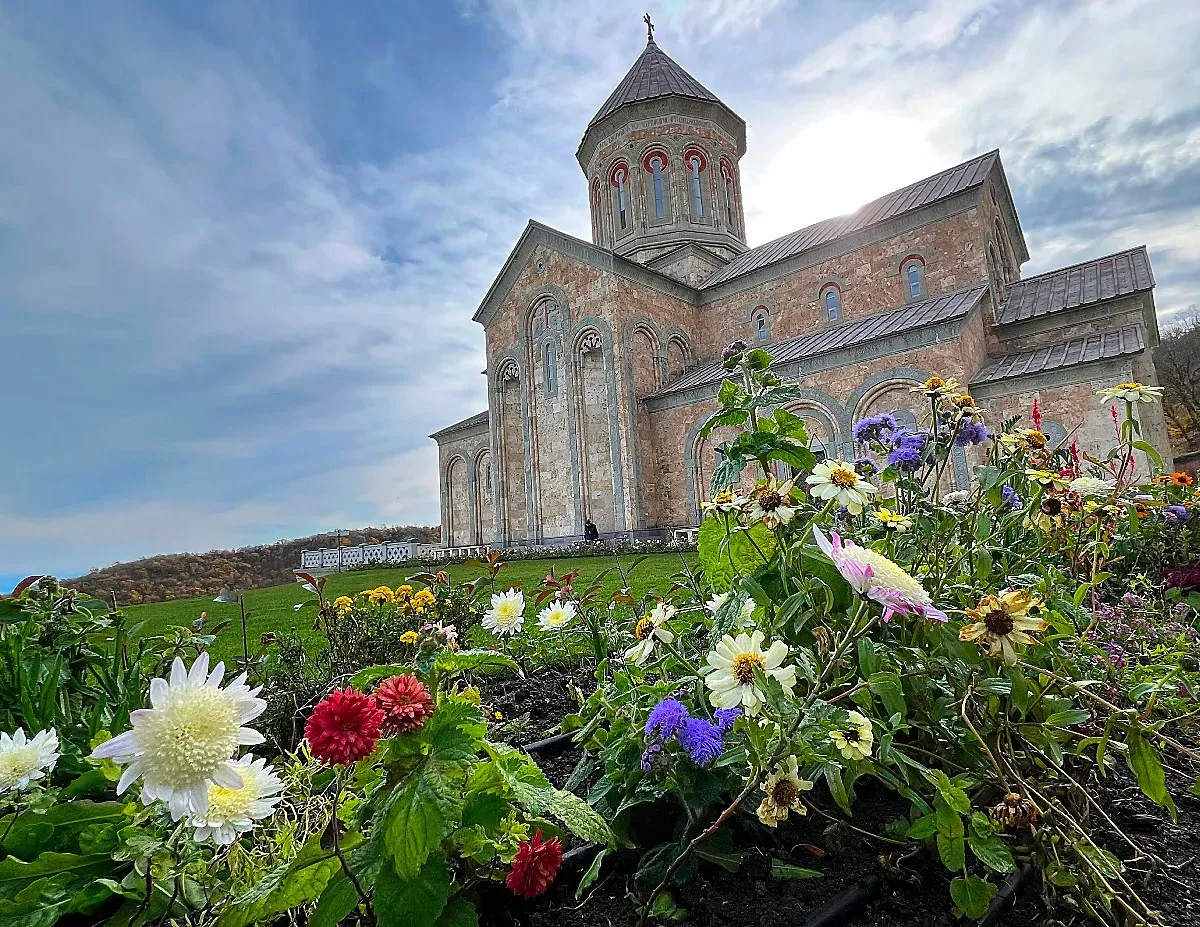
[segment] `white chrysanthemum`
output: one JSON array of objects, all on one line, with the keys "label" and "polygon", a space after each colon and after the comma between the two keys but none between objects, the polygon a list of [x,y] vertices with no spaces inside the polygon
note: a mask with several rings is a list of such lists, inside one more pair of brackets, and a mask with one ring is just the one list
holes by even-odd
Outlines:
[{"label": "white chrysanthemum", "polygon": [[573,621],[576,616],[576,609],[574,603],[556,601],[539,612],[539,623],[542,628],[548,630],[557,630],[565,627]]},{"label": "white chrysanthemum", "polygon": [[675,607],[660,600],[650,614],[637,621],[634,632],[637,643],[625,651],[624,657],[628,662],[638,665],[646,663],[652,655],[658,640],[668,645],[674,642],[675,634],[665,626],[665,622],[673,618],[676,613]]},{"label": "white chrysanthemum", "polygon": [[1148,386],[1139,382],[1127,382],[1098,390],[1097,394],[1106,402],[1110,402],[1114,399],[1120,399],[1130,402],[1137,402],[1154,403],[1163,395],[1163,388]]},{"label": "white chrysanthemum", "polygon": [[1091,476],[1081,476],[1071,481],[1068,485],[1068,489],[1082,496],[1089,497],[1107,497],[1113,492],[1114,482]]},{"label": "white chrysanthemum", "polygon": [[272,768],[266,766],[266,760],[246,754],[233,765],[242,781],[242,787],[234,789],[214,784],[209,786],[207,811],[190,815],[188,823],[195,827],[194,837],[198,841],[210,839],[218,845],[228,845],[234,842],[240,834],[250,831],[256,823],[272,815],[277,804],[281,799],[283,784]]},{"label": "white chrysanthemum", "polygon": [[727,709],[742,706],[748,715],[756,714],[765,698],[755,682],[755,668],[774,678],[786,689],[793,689],[796,683],[795,666],[782,665],[789,653],[784,641],[776,641],[765,651],[761,649],[765,637],[761,631],[756,630],[749,634],[742,633],[735,637],[726,634],[707,658],[707,665],[704,669],[706,686],[711,690],[709,700],[714,707]]},{"label": "white chrysanthemum", "polygon": [[233,758],[240,747],[261,743],[266,738],[244,725],[265,711],[266,701],[256,697],[261,688],[248,688],[244,672],[222,689],[224,663],[220,663],[209,673],[209,655],[201,652],[189,671],[178,657],[174,660],[169,682],[159,677],[150,682],[150,708],[131,712],[132,729],[99,745],[91,755],[93,759],[111,759],[126,766],[116,789],[120,795],[137,779],[142,779],[141,801],[148,805],[158,799],[168,804],[173,820],[207,811],[210,784],[239,789],[242,781]]},{"label": "white chrysanthemum", "polygon": [[819,463],[813,468],[813,473],[806,478],[810,494],[822,500],[835,500],[839,506],[844,506],[852,515],[858,515],[876,491],[876,487],[862,479],[856,472],[853,465],[841,460],[833,460]]},{"label": "white chrysanthemum", "polygon": [[18,728],[13,735],[0,731],[0,794],[11,791],[18,792],[28,788],[31,782],[44,778],[54,767],[59,757],[59,743],[56,731],[52,728],[40,732],[28,739],[23,728]]},{"label": "white chrysanthemum", "polygon": [[491,598],[491,606],[485,613],[481,625],[495,634],[510,635],[522,630],[525,601],[522,591],[515,589],[509,589],[502,593],[493,594]]},{"label": "white chrysanthemum", "polygon": [[873,728],[871,720],[856,711],[849,711],[848,716],[850,727],[847,731],[832,731],[829,736],[832,743],[837,747],[843,758],[850,760],[864,760],[870,757],[873,747]]}]

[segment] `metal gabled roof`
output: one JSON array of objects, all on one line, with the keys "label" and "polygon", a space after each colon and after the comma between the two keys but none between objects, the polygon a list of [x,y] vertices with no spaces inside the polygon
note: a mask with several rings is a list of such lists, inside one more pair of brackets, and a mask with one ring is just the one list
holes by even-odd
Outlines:
[{"label": "metal gabled roof", "polygon": [[1008,324],[1151,289],[1155,284],[1146,246],[1139,246],[1131,249],[1044,273],[1009,284],[1006,288],[1005,300],[996,315],[997,324]]},{"label": "metal gabled roof", "polygon": [[1028,375],[1141,352],[1145,347],[1141,331],[1136,325],[1093,334],[1037,348],[990,358],[972,382],[971,386]]},{"label": "metal gabled roof", "polygon": [[[892,308],[882,313],[800,335],[787,340],[762,346],[773,355],[773,367],[911,330],[965,316],[977,306],[986,291],[985,285]],[[723,379],[727,374],[721,362],[717,361],[692,369],[654,395],[660,396],[678,392]]]}]

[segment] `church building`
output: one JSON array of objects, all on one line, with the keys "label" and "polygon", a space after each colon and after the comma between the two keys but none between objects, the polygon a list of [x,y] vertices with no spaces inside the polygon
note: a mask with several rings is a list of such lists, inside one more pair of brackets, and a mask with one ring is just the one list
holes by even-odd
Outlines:
[{"label": "church building", "polygon": [[[446,546],[559,544],[582,538],[586,519],[605,537],[662,538],[674,528],[698,525],[723,433],[697,438],[723,379],[721,349],[738,338],[773,353],[777,374],[802,386],[803,398],[787,406],[806,420],[814,450],[852,459],[852,422],[886,410],[913,424],[925,406],[909,389],[935,373],[966,384],[992,426],[1028,411],[1038,396],[1052,441],[1074,430],[1082,448],[1096,452],[1114,444],[1113,422],[1094,390],[1129,379],[1156,384],[1151,351],[1158,341],[1150,260],[1143,245],[1023,279],[1020,267],[1030,258],[998,150],[986,152],[875,200],[848,215],[827,219],[751,249],[747,244],[740,167],[747,143],[745,121],[657,46],[651,30],[646,48],[587,126],[576,154],[587,184],[591,215],[590,243],[531,220],[474,315],[485,331],[488,410],[438,431],[443,542]],[[1170,459],[1160,406],[1141,407],[1143,436]],[[957,451],[952,481],[968,486],[971,461]]]}]

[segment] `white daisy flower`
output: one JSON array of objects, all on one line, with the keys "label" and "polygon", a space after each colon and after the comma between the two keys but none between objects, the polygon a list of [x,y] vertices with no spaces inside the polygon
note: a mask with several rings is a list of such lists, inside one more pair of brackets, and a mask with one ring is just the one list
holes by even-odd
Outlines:
[{"label": "white daisy flower", "polygon": [[755,668],[776,679],[788,691],[796,685],[795,666],[782,665],[789,653],[784,641],[776,641],[766,650],[761,649],[765,637],[761,631],[756,630],[751,633],[742,633],[735,637],[726,634],[707,658],[707,666],[703,670],[706,684],[711,691],[709,701],[716,708],[731,708],[742,706],[748,715],[756,715],[765,697],[755,683]]},{"label": "white daisy flower", "polygon": [[870,501],[870,496],[877,491],[876,487],[862,479],[857,473],[853,465],[841,460],[819,462],[814,468],[813,473],[806,478],[811,495],[822,500],[835,500],[839,506],[844,506],[852,515],[858,515]]},{"label": "white daisy flower", "polygon": [[556,601],[539,612],[539,625],[546,630],[556,630],[564,628],[573,621],[576,616],[576,608],[574,603]]},{"label": "white daisy flower", "polygon": [[522,591],[515,589],[510,589],[500,593],[493,594],[491,598],[491,606],[485,613],[481,625],[495,634],[510,635],[522,630],[525,601]]},{"label": "white daisy flower", "polygon": [[769,475],[766,480],[760,482],[750,495],[747,513],[749,519],[752,523],[761,521],[768,529],[773,530],[782,524],[788,524],[794,517],[798,510],[792,500],[793,480],[788,480],[780,484],[773,475]]},{"label": "white daisy flower", "polygon": [[768,776],[763,786],[765,795],[757,810],[757,815],[760,822],[769,827],[775,827],[778,823],[787,819],[790,811],[802,816],[806,814],[806,809],[800,800],[801,793],[812,789],[815,783],[800,778],[797,757],[791,756],[778,765]]},{"label": "white daisy flower", "polygon": [[233,764],[242,782],[241,788],[231,788],[214,784],[209,785],[207,811],[190,815],[188,823],[195,827],[194,840],[201,841],[210,839],[217,845],[231,845],[241,834],[250,831],[256,823],[272,815],[277,804],[282,798],[283,783],[272,768],[266,766],[266,760],[246,754]]},{"label": "white daisy flower", "polygon": [[1163,395],[1163,388],[1148,386],[1139,382],[1125,382],[1112,387],[1107,387],[1096,392],[1105,402],[1110,402],[1114,399],[1120,399],[1130,402],[1137,402],[1154,403]]},{"label": "white daisy flower", "polygon": [[1082,496],[1100,498],[1109,496],[1112,492],[1114,487],[1114,482],[1091,476],[1081,476],[1071,481],[1068,485],[1068,489]]},{"label": "white daisy flower", "polygon": [[851,728],[847,731],[830,731],[830,739],[845,759],[852,760],[863,760],[870,757],[873,747],[873,728],[870,719],[855,711],[850,711],[847,716]]},{"label": "white daisy flower", "polygon": [[657,642],[661,641],[668,645],[674,642],[675,637],[674,632],[664,626],[676,613],[675,607],[660,600],[650,614],[640,619],[635,627],[634,633],[637,643],[625,651],[624,657],[627,661],[636,665],[641,665],[647,662],[653,653]]},{"label": "white daisy flower", "polygon": [[188,671],[179,657],[174,660],[169,682],[159,677],[150,682],[150,708],[131,712],[132,729],[99,745],[90,756],[94,759],[111,759],[126,766],[116,789],[122,795],[139,777],[142,781],[141,799],[146,806],[159,799],[169,807],[173,820],[207,811],[210,784],[240,789],[242,781],[233,758],[239,747],[257,744],[266,740],[260,733],[244,725],[265,711],[266,701],[257,697],[260,688],[248,688],[245,672],[221,689],[225,665],[219,662],[210,675],[208,653],[201,653]]},{"label": "white daisy flower", "polygon": [[34,781],[44,778],[52,771],[59,757],[59,742],[55,729],[42,730],[28,740],[24,728],[18,728],[13,735],[0,731],[0,793],[24,791]]}]

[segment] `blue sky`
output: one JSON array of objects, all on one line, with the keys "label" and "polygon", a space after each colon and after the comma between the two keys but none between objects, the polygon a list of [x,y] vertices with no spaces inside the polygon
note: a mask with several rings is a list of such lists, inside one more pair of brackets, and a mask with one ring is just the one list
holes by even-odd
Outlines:
[{"label": "blue sky", "polygon": [[[587,238],[586,187],[572,156],[585,124],[642,49],[644,3],[533,0],[319,3],[24,3],[0,5],[0,432],[0,586],[30,571],[69,574],[151,553],[235,546],[351,526],[437,521],[435,429],[484,408],[482,330],[469,319],[528,217]],[[892,2],[677,1],[654,4],[660,46],[748,120],[743,177],[751,245],[841,211],[970,156],[1000,146],[1033,257],[1026,275],[1142,242],[1150,246],[1163,321],[1200,299],[1200,3],[919,0]]]}]

